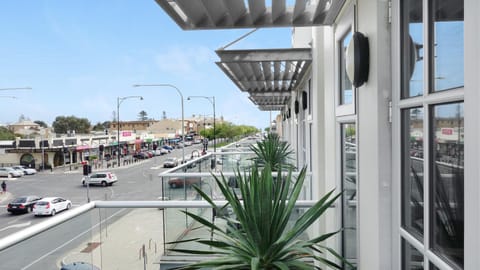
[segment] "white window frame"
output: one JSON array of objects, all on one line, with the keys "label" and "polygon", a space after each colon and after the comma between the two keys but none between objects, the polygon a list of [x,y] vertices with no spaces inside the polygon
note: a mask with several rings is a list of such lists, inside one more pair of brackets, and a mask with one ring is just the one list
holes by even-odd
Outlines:
[{"label": "white window frame", "polygon": [[337,117],[342,116],[355,114],[356,110],[356,89],[352,84],[352,104],[341,104],[341,99],[340,101],[341,93],[340,79],[341,75],[340,70],[341,66],[340,61],[340,53],[342,46],[341,42],[349,31],[353,34],[354,30],[354,6],[350,5],[346,10],[345,14],[335,27],[335,31],[334,35],[335,45],[334,52],[335,50],[335,73],[335,100],[336,108],[335,112]]},{"label": "white window frame", "polygon": [[[393,269],[402,269],[402,238],[406,240],[408,244],[417,249],[424,257],[424,270],[430,270],[429,263],[433,263],[441,270],[456,270],[430,250],[430,234],[429,230],[430,218],[429,212],[430,208],[429,192],[430,188],[430,145],[431,141],[430,132],[431,119],[430,110],[431,106],[452,102],[464,102],[464,118],[466,123],[468,118],[479,117],[468,113],[465,97],[465,86],[459,89],[436,92],[428,92],[430,80],[428,79],[431,71],[428,66],[428,61],[423,61],[424,79],[423,93],[421,96],[402,99],[401,94],[402,79],[401,74],[401,29],[401,1],[393,1],[392,6],[392,100],[392,189],[392,218],[392,252],[393,256],[392,261]],[[401,115],[402,109],[421,107],[424,112],[423,132],[424,136],[424,155],[425,159],[424,166],[424,228],[423,243],[402,228],[401,220],[402,206],[401,202],[402,190],[401,184],[402,180],[402,151],[401,147],[402,141],[402,130]],[[428,1],[423,0],[424,31],[423,36],[424,43],[429,42],[428,34],[430,30],[428,18],[429,12]],[[468,164],[467,151],[468,147],[465,147],[465,180],[464,202],[466,206],[469,196],[467,186]],[[465,243],[464,255],[465,270],[467,268],[467,258],[478,251],[468,250]],[[464,129],[465,138],[472,135],[465,124]],[[424,46],[424,56],[428,59],[428,46]],[[465,208],[465,224],[468,224],[468,212]],[[467,85],[467,68],[465,68],[465,85]],[[469,51],[465,49],[465,64]],[[468,35],[465,21],[465,27],[464,36]],[[464,241],[466,242],[468,237],[465,231]],[[467,9],[465,4],[465,17],[467,17]],[[480,158],[477,153],[476,158]]]}]

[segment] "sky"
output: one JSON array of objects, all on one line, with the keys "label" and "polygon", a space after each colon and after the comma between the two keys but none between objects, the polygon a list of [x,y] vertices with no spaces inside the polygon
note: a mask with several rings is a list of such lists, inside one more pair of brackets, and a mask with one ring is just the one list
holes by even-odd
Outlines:
[{"label": "sky", "polygon": [[[14,1],[0,1],[0,88],[32,87],[32,90],[10,90],[0,91],[0,124],[16,123],[22,115],[32,121],[41,120],[50,125],[57,116],[73,116],[88,119],[93,125],[99,122],[111,121],[117,109],[117,97],[142,96],[143,100],[127,99],[122,102],[120,108],[120,121],[137,120],[139,111],[144,110],[149,118],[161,119],[165,110],[167,118],[181,119],[181,97],[175,89],[166,87],[149,87],[133,88],[133,84],[172,84],[180,90],[184,98],[184,114],[186,118],[196,115],[213,115],[213,106],[207,99],[199,98],[188,101],[187,96],[215,96],[216,116],[238,125],[243,124],[263,129],[269,125],[270,113],[259,110],[215,64],[219,59],[214,51],[240,37],[252,29],[183,31],[153,0],[123,0],[107,1],[89,0],[75,1],[53,0],[18,0]],[[291,28],[266,28],[257,31],[228,48],[234,49],[291,48]]]}]

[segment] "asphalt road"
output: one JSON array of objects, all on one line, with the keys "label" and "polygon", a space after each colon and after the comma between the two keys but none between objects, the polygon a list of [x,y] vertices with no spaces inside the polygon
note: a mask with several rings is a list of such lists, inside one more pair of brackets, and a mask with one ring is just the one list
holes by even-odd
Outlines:
[{"label": "asphalt road", "polygon": [[[89,237],[89,232],[97,226],[102,226],[98,223],[99,215],[103,215],[102,219],[109,219],[110,224],[131,210],[125,209],[101,209],[69,221],[68,226],[60,226],[18,245],[13,249],[8,249],[0,252],[0,258],[2,262],[0,268],[5,270],[10,269],[14,270],[23,269],[54,269],[60,255],[65,252],[64,248],[80,243]],[[112,186],[105,187],[97,186],[90,186],[88,190],[90,200],[156,200],[162,195],[162,183],[157,175],[165,170],[162,165],[163,161],[169,156],[181,157],[182,149],[176,149],[170,154],[141,161],[132,166],[117,168],[110,170],[116,174],[119,180]],[[32,176],[25,176],[13,181],[8,181],[8,190],[14,197],[32,194],[44,197],[51,196],[61,196],[72,201],[73,207],[77,207],[87,202],[87,188],[81,185],[82,174],[80,170],[76,172],[70,172],[68,166],[65,171],[60,169],[54,172],[42,172]],[[6,211],[7,200],[0,205],[0,238],[35,224],[43,221],[51,217],[35,217],[32,213],[13,215]],[[185,156],[190,156],[191,152],[201,146],[192,146],[185,149]],[[64,246],[66,242],[69,246]]]}]

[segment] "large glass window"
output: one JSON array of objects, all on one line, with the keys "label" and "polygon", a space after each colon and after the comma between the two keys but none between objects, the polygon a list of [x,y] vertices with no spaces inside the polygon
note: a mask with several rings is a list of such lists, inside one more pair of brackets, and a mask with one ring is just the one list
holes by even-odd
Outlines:
[{"label": "large glass window", "polygon": [[400,269],[407,270],[423,270],[424,268],[424,261],[423,254],[416,249],[414,247],[404,240],[402,240],[402,254],[403,252],[402,261],[402,268]]},{"label": "large glass window", "polygon": [[342,190],[344,191],[343,196],[342,210],[343,234],[343,256],[351,263],[355,265],[357,256],[357,208],[357,171],[356,166],[357,154],[356,131],[355,123],[346,123],[341,125],[342,143]]},{"label": "large glass window", "polygon": [[402,2],[402,10],[401,8],[403,22],[402,25],[402,34],[401,38],[402,46],[402,55],[401,59],[402,63],[402,98],[412,97],[422,95],[424,85],[423,58],[423,29],[424,27],[422,15],[423,12],[422,1],[416,0],[406,0]]},{"label": "large glass window", "polygon": [[433,91],[441,91],[456,88],[463,87],[464,83],[464,23],[463,0],[450,1],[440,0],[431,0],[431,12],[433,16],[431,24],[432,32],[431,52],[434,54],[431,58],[434,63],[433,68],[433,76],[431,78],[433,81]]},{"label": "large glass window", "polygon": [[423,108],[412,108],[402,111],[402,135],[403,140],[402,145],[403,158],[402,167],[404,181],[402,183],[402,227],[411,233],[420,240],[423,240],[424,222],[424,156],[423,143],[424,139],[423,130],[424,126],[423,117]]},{"label": "large glass window", "polygon": [[[430,269],[437,269],[432,261],[443,261],[454,269],[463,269],[464,261],[464,104],[464,94],[461,90],[464,86],[464,45],[463,0],[456,1],[446,0],[400,0],[400,59],[401,69],[399,101],[401,157],[401,197],[402,269],[421,269],[426,265]],[[425,264],[417,268],[417,252],[422,256]],[[449,102],[444,101],[448,95]],[[441,92],[450,91],[447,95]]]},{"label": "large glass window", "polygon": [[353,104],[353,86],[347,74],[346,69],[346,51],[351,39],[352,35],[351,30],[341,39],[340,62],[340,105]]},{"label": "large glass window", "polygon": [[433,166],[431,166],[430,194],[430,244],[432,249],[441,256],[444,257],[454,264],[463,267],[464,217],[464,141],[463,137],[464,123],[464,116],[463,103],[446,104],[437,105],[432,108],[432,115],[433,121],[431,131],[432,135],[431,148],[431,162]]}]

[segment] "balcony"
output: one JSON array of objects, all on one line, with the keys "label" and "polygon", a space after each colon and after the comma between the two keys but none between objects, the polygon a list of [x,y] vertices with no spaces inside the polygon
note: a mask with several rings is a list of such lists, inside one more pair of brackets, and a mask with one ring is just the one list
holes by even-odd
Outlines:
[{"label": "balcony", "polygon": [[[226,221],[220,216],[231,214],[228,209],[222,213],[214,212],[210,205],[200,197],[192,186],[196,185],[213,198],[217,206],[222,206],[226,203],[223,199],[213,176],[229,178],[234,176],[234,169],[239,169],[242,173],[251,166],[251,158],[254,154],[248,151],[248,144],[236,143],[215,154],[211,153],[200,157],[193,154],[188,162],[161,174],[154,181],[162,181],[163,189],[158,201],[94,201],[55,216],[47,218],[42,222],[0,240],[0,258],[2,262],[2,269],[59,269],[64,265],[72,268],[72,263],[81,262],[93,265],[101,269],[166,269],[188,263],[205,259],[205,257],[186,255],[170,251],[173,248],[194,248],[200,250],[208,248],[194,243],[180,243],[175,245],[169,243],[197,237],[207,239],[214,237],[211,233],[181,211],[194,212],[209,220],[213,220],[218,227],[226,227]],[[304,191],[297,203],[294,213],[298,215],[313,204],[311,196],[311,176],[307,176],[304,186]],[[232,182],[232,189],[236,184]]]}]

